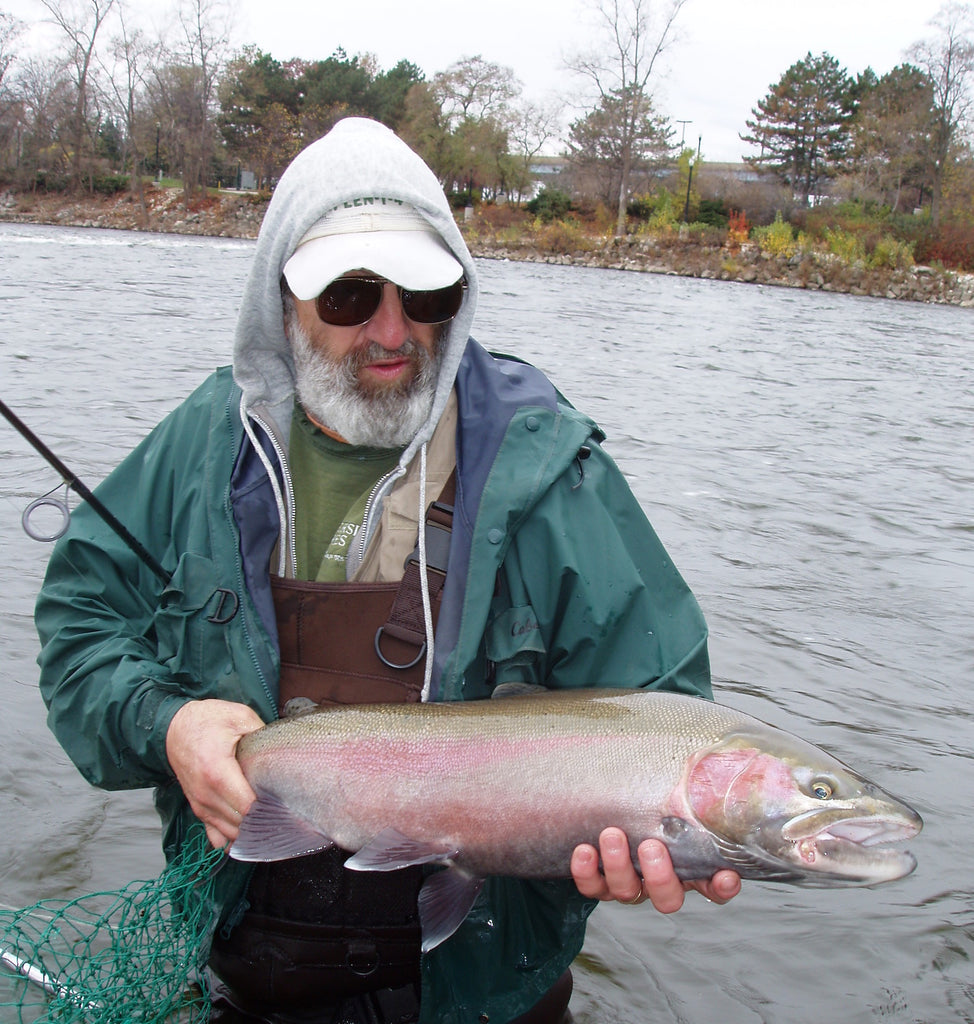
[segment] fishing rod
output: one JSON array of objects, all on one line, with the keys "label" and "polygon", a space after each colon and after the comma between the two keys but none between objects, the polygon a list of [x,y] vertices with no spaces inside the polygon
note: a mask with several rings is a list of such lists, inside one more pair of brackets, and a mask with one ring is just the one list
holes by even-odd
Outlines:
[{"label": "fishing rod", "polygon": [[[0,399],[0,414],[21,434],[61,477],[66,487],[73,489],[83,500],[87,501],[94,511],[164,584],[171,582],[171,575],[91,491],[53,452],[4,402]],[[25,510],[22,521],[26,532],[34,539],[53,540],[66,530],[70,513],[66,504],[51,498],[41,498],[34,502]],[[65,517],[64,529],[50,537],[42,536],[28,526],[28,517],[37,506],[44,503],[53,504],[59,508]]]}]

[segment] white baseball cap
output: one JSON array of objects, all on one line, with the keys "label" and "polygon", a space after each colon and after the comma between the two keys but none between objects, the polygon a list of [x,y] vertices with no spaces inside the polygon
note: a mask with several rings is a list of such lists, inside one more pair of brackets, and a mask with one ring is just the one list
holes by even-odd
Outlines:
[{"label": "white baseball cap", "polygon": [[448,287],[463,276],[463,268],[431,224],[410,205],[394,199],[371,197],[347,202],[326,214],[307,231],[286,263],[283,272],[292,293],[300,300],[314,299],[335,279],[354,270],[367,270],[410,290],[430,290]]}]

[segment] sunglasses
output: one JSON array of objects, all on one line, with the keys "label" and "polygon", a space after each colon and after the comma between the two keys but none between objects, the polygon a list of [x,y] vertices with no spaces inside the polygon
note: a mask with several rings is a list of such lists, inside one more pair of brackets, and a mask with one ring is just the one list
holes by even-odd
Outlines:
[{"label": "sunglasses", "polygon": [[[354,327],[367,323],[376,313],[381,303],[386,279],[380,278],[348,276],[335,279],[315,298],[317,314],[324,323],[340,327]],[[446,288],[431,290],[410,290],[396,285],[404,313],[412,321],[422,324],[440,324],[453,319],[459,311],[467,285],[463,278]]]}]

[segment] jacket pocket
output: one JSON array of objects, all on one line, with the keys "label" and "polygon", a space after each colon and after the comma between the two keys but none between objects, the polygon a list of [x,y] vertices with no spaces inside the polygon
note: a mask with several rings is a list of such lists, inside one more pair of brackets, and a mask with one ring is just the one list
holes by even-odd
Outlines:
[{"label": "jacket pocket", "polygon": [[547,653],[536,613],[529,604],[507,609],[495,617],[488,625],[485,636],[485,651],[487,659],[494,665],[494,679],[496,684],[513,681],[538,682],[534,677],[540,657]]},{"label": "jacket pocket", "polygon": [[239,596],[231,589],[221,586],[221,578],[214,561],[190,551],[181,556],[171,579],[164,591],[154,620],[159,660],[194,692],[211,692],[217,682],[233,672],[234,667],[228,633],[231,624],[239,613]]}]

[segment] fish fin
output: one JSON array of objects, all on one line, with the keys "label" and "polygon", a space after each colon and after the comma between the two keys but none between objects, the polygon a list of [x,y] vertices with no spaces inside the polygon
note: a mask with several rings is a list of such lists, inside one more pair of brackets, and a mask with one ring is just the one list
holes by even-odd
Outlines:
[{"label": "fish fin", "polygon": [[265,862],[289,859],[321,851],[334,845],[332,840],[287,808],[281,800],[269,792],[258,790],[257,799],[242,821],[237,839],[232,844],[229,852],[231,857],[237,860],[251,862]]},{"label": "fish fin", "polygon": [[433,875],[425,882],[419,894],[418,903],[422,932],[422,952],[427,953],[451,936],[465,919],[473,905],[484,883],[484,879],[470,875],[452,863],[448,868]]},{"label": "fish fin", "polygon": [[393,828],[387,828],[381,832],[344,863],[347,868],[362,871],[392,871],[415,865],[448,861],[458,853],[457,849],[410,839]]}]

